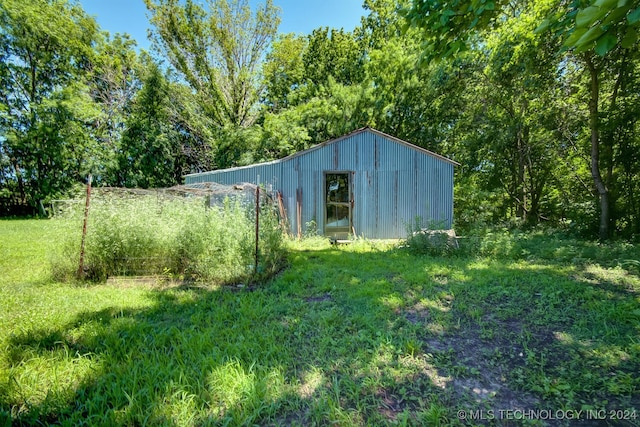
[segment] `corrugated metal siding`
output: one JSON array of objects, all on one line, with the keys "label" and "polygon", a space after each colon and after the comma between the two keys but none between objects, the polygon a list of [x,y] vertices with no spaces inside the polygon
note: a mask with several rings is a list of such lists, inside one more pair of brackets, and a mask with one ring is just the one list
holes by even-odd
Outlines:
[{"label": "corrugated metal siding", "polygon": [[353,224],[357,234],[369,238],[397,238],[406,236],[406,227],[419,216],[425,224],[433,223],[449,229],[453,222],[453,163],[382,135],[378,132],[365,130],[280,161],[240,168],[190,175],[186,176],[186,184],[211,181],[227,184],[242,182],[256,183],[258,175],[261,182],[282,193],[292,233],[296,233],[298,228],[296,210],[297,197],[301,196],[302,213],[301,225],[303,232],[308,221],[315,221],[320,232],[324,232],[324,173],[328,171],[352,172],[353,210]]}]

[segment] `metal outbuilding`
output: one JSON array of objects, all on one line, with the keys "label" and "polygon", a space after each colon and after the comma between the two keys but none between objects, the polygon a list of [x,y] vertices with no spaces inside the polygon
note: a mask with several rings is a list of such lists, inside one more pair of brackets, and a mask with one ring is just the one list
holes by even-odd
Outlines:
[{"label": "metal outbuilding", "polygon": [[374,239],[403,238],[407,233],[407,225],[414,223],[417,217],[424,223],[440,229],[450,229],[453,223],[453,182],[455,162],[447,158],[371,128],[363,128],[346,135],[317,145],[279,160],[247,166],[187,175],[185,185],[207,182],[215,182],[228,185],[242,182],[259,183],[275,194],[280,193],[292,235],[304,233],[311,227],[317,227],[317,232],[337,239],[353,235]]}]

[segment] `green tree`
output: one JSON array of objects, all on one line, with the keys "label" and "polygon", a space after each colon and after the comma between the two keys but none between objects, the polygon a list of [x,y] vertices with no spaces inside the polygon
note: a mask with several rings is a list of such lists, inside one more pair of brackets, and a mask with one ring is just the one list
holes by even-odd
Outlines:
[{"label": "green tree", "polygon": [[368,51],[382,48],[389,41],[396,40],[404,37],[403,33],[403,29],[405,22],[400,12],[408,7],[409,0],[364,0],[362,8],[370,12],[361,18],[361,24],[354,31],[357,37],[364,45]]},{"label": "green tree", "polygon": [[466,87],[467,82],[461,77],[456,69],[461,64],[442,63],[421,67],[417,66],[418,53],[417,44],[411,37],[391,39],[379,48],[369,53],[370,59],[366,66],[368,79],[371,81],[374,103],[372,124],[377,128],[428,149],[450,155],[456,154],[447,148],[447,140],[457,120],[464,108],[462,94]]},{"label": "green tree", "polygon": [[[607,87],[609,100],[617,99],[624,74],[621,70],[631,62],[637,61],[637,42],[636,29],[639,24],[638,1],[620,1],[598,0],[589,5],[579,1],[568,3],[555,1],[516,3],[504,1],[474,1],[450,0],[436,2],[428,0],[421,2],[414,2],[406,14],[409,23],[422,30],[425,40],[423,44],[426,58],[445,57],[454,55],[466,49],[481,36],[483,30],[501,28],[506,21],[504,17],[512,15],[518,10],[534,10],[540,18],[537,28],[539,33],[545,33],[559,40],[557,53],[562,54],[567,49],[573,53],[565,57],[565,61],[577,63],[588,77],[586,82],[588,89],[586,103],[588,107],[591,175],[600,206],[599,223],[599,237],[606,240],[611,234],[611,212],[610,189],[602,171],[607,168],[603,155],[613,162],[612,141],[602,141],[602,123],[603,91]],[[613,71],[618,83],[609,84],[602,80],[609,80],[604,70]]]},{"label": "green tree", "polygon": [[262,103],[267,106],[270,112],[275,113],[287,108],[289,105],[289,94],[294,90],[302,85],[305,68],[303,58],[303,53],[307,46],[307,39],[303,36],[292,33],[279,35],[273,44],[271,49],[267,54],[263,69],[263,74],[265,82],[265,91]]},{"label": "green tree", "polygon": [[312,83],[316,88],[322,85],[326,85],[330,77],[337,83],[345,85],[354,85],[362,82],[364,78],[364,64],[365,58],[363,46],[352,32],[347,32],[342,29],[338,30],[326,27],[313,30],[312,34],[308,36],[308,43],[303,55],[303,62],[305,66],[303,79],[308,83]]},{"label": "green tree", "polygon": [[145,188],[170,186],[179,183],[174,174],[175,168],[174,163],[178,153],[173,145],[171,124],[168,119],[168,83],[164,78],[157,64],[151,63],[148,67],[146,74],[143,78],[143,86],[136,96],[125,123],[118,159],[118,185]]},{"label": "green tree", "polygon": [[[501,26],[486,36],[480,55],[486,58],[486,65],[478,79],[480,95],[489,105],[482,107],[486,127],[483,145],[488,148],[495,173],[494,181],[499,182],[508,195],[517,217],[531,223],[539,221],[542,216],[549,217],[548,213],[541,212],[541,204],[548,193],[548,188],[558,156],[556,132],[558,109],[558,95],[555,90],[557,73],[561,58],[553,41],[533,33],[540,19],[540,11],[535,9],[515,10],[514,15],[505,19]],[[472,105],[479,105],[476,100]]]},{"label": "green tree", "polygon": [[[555,2],[555,7],[547,9],[547,14],[539,23],[539,29],[555,28],[567,47],[580,52],[594,50],[602,56],[618,45],[629,50],[637,41],[637,30],[640,25],[640,3],[636,0],[597,0],[593,1],[573,0],[569,2]],[[424,29],[425,39],[423,45],[427,57],[446,57],[467,49],[478,31],[499,27],[502,22],[501,17],[503,13],[510,15],[524,4],[507,0],[425,0],[413,2],[404,12],[409,25]]]},{"label": "green tree", "polygon": [[[127,113],[116,154],[116,165],[111,171],[110,182],[120,186],[149,188],[171,186],[180,183],[185,174],[214,169],[216,152],[209,141],[216,139],[227,142],[229,135],[219,136],[220,131],[203,112],[190,87],[176,80],[170,71],[163,72],[159,64],[144,52],[140,57],[138,74],[142,85],[126,109]],[[232,155],[236,147],[229,147],[229,152],[224,155]],[[233,127],[231,129],[252,129]]]},{"label": "green tree", "polygon": [[582,67],[587,76],[588,94],[587,98],[590,148],[590,169],[600,207],[598,236],[602,240],[608,239],[616,228],[615,218],[611,213],[616,211],[615,200],[611,196],[611,191],[615,186],[613,170],[616,169],[616,158],[613,154],[616,149],[612,134],[603,133],[603,124],[615,114],[619,98],[626,96],[623,89],[628,87],[627,81],[632,75],[624,72],[639,61],[637,29],[640,25],[640,1],[622,1],[598,0],[589,5],[577,1],[564,8],[560,5],[550,17],[542,22],[538,28],[538,32],[548,31],[561,37],[564,41],[564,45]]},{"label": "green tree", "polygon": [[16,190],[23,199],[35,205],[67,189],[70,185],[92,169],[99,160],[100,148],[95,144],[90,131],[90,124],[96,121],[101,112],[95,107],[86,84],[86,74],[93,55],[93,46],[98,34],[98,28],[94,20],[85,14],[81,8],[64,0],[0,0],[0,118],[0,148],[5,163],[11,166],[10,180],[15,180]]},{"label": "green tree", "polygon": [[289,108],[277,114],[266,112],[262,127],[263,132],[259,148],[256,153],[259,157],[255,160],[264,161],[283,158],[296,152],[309,148],[311,139],[309,132],[305,125],[298,109],[294,108]]},{"label": "green tree", "polygon": [[169,91],[168,119],[179,136],[181,151],[185,157],[184,174],[213,170],[216,166],[215,157],[216,144],[211,142],[216,140],[218,127],[208,115],[199,101],[197,94],[194,94],[192,88],[182,83],[172,75],[168,75]]},{"label": "green tree", "polygon": [[150,19],[154,26],[153,35],[154,46],[167,57],[170,63],[194,90],[203,109],[216,125],[222,128],[228,126],[247,127],[256,121],[256,105],[263,86],[260,71],[262,60],[279,24],[278,9],[268,0],[253,13],[247,0],[207,0],[207,10],[191,0],[183,2],[176,0],[144,0],[151,14]]},{"label": "green tree", "polygon": [[143,67],[135,50],[136,44],[128,35],[116,34],[112,39],[108,34],[104,34],[95,47],[95,54],[88,68],[89,72],[88,79],[91,96],[103,112],[93,124],[93,135],[106,153],[112,154],[105,157],[95,172],[94,182],[98,184],[114,185],[116,183],[110,173],[117,167],[117,159],[114,154],[121,150],[120,145],[125,127],[125,122],[131,113],[131,106],[134,98],[142,86],[142,77]]},{"label": "green tree", "polygon": [[136,50],[136,42],[130,38],[128,34],[116,34],[113,38],[104,32],[102,37],[95,46],[93,59],[88,68],[89,72],[88,78],[92,96],[105,112],[103,120],[95,124],[98,133],[103,141],[111,149],[115,148],[122,131],[122,124],[135,95],[142,87],[142,66]]},{"label": "green tree", "polygon": [[371,125],[373,103],[371,87],[365,84],[345,85],[337,82],[330,76],[325,84],[316,89],[318,94],[307,101],[299,104],[294,107],[296,114],[299,119],[297,123],[306,130],[312,144],[320,143],[343,135],[356,129]]}]

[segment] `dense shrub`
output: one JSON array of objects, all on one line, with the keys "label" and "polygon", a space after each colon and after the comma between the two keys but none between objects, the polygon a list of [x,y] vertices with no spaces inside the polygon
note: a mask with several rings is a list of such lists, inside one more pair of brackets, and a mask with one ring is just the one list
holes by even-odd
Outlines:
[{"label": "dense shrub", "polygon": [[578,264],[591,263],[601,264],[610,267],[621,266],[630,271],[638,271],[640,265],[636,260],[640,259],[640,246],[621,241],[603,243],[581,239],[560,230],[552,228],[541,228],[525,230],[505,228],[478,228],[471,231],[459,239],[460,253],[465,255],[496,259],[509,259],[540,260]]},{"label": "dense shrub", "polygon": [[457,239],[453,230],[443,230],[443,224],[435,222],[426,222],[420,217],[416,217],[413,222],[405,225],[407,237],[403,245],[415,254],[424,254],[434,256],[440,256],[452,254],[458,249]]},{"label": "dense shrub", "polygon": [[524,229],[513,226],[497,227],[482,227],[470,228],[462,237],[439,229],[438,224],[424,224],[419,217],[412,223],[407,225],[407,238],[402,242],[403,247],[418,255],[441,256],[454,256],[518,260],[540,260],[578,264],[595,263],[613,267],[619,266],[631,272],[640,272],[640,247],[631,243],[621,241],[604,243],[577,238],[569,232],[547,227],[543,227]]},{"label": "dense shrub", "polygon": [[[105,197],[92,200],[86,243],[85,272],[88,278],[99,280],[116,275],[165,275],[187,279],[219,283],[241,281],[255,276],[255,207],[245,205],[235,199],[227,199],[222,207],[206,207],[201,199],[169,199],[152,196],[136,197]],[[260,214],[259,255],[259,268],[257,273],[268,274],[278,269],[284,256],[282,236],[275,210],[264,204]],[[54,260],[53,271],[59,278],[72,276],[78,267],[77,263],[80,243],[81,215],[80,209],[72,209],[56,219],[67,228],[63,253]]]}]

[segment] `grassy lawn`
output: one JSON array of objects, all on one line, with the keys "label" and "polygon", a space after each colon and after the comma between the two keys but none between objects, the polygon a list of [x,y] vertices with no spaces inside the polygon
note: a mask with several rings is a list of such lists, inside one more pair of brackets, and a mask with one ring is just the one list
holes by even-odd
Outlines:
[{"label": "grassy lawn", "polygon": [[[532,239],[516,257],[511,252],[491,258],[417,256],[403,249],[366,242],[334,247],[319,239],[289,244],[289,267],[271,281],[252,287],[183,287],[149,283],[68,284],[51,282],[47,255],[55,249],[58,235],[47,221],[0,221],[0,423],[159,425],[407,425],[570,425],[574,422],[556,418],[579,417],[582,425],[615,425],[640,425],[640,278],[637,262],[640,250],[632,246],[575,245],[545,236]],[[548,410],[537,415],[517,410]],[[514,420],[522,414],[526,418],[555,418]]]}]

